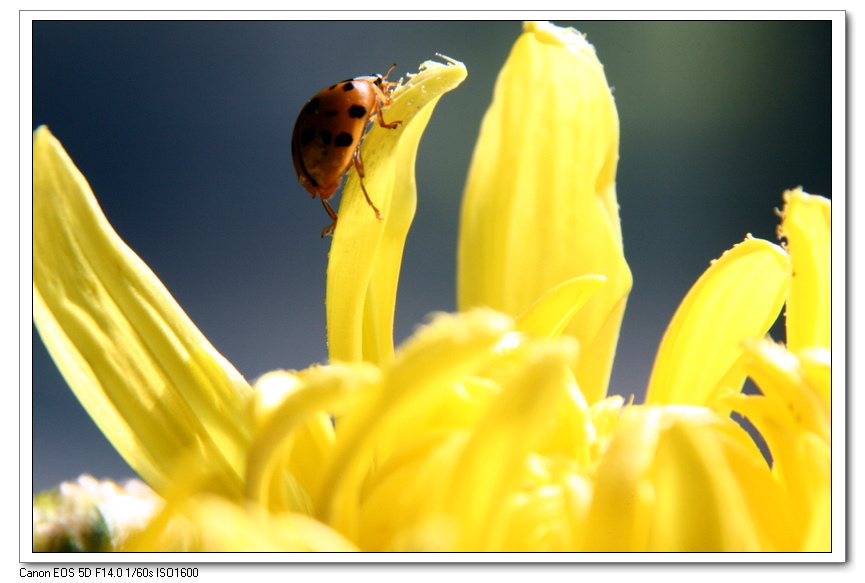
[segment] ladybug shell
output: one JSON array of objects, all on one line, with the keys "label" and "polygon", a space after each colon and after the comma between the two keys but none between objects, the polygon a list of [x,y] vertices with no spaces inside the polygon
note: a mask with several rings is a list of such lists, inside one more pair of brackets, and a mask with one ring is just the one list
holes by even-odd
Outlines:
[{"label": "ladybug shell", "polygon": [[360,77],[340,82],[319,92],[302,108],[294,127],[291,144],[293,162],[300,182],[314,198],[317,194],[324,200],[330,198],[339,186],[342,176],[351,164],[364,133],[368,120],[376,108],[378,99],[373,85],[378,77]]}]

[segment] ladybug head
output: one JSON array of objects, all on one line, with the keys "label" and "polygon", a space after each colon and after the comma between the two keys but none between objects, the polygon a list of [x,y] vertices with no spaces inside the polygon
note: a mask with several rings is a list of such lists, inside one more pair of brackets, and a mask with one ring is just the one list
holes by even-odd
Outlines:
[{"label": "ladybug head", "polygon": [[396,66],[395,62],[388,70],[384,75],[377,74],[376,76],[375,85],[381,87],[389,75],[393,70]]}]

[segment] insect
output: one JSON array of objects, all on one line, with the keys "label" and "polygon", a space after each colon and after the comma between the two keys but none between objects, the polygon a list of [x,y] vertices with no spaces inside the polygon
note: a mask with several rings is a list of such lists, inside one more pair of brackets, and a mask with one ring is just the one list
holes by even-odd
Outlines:
[{"label": "insect", "polygon": [[328,202],[337,189],[343,176],[352,164],[356,168],[366,201],[380,220],[382,215],[370,198],[363,183],[364,171],[360,147],[368,123],[375,117],[382,128],[395,129],[402,121],[386,123],[382,115],[382,107],[390,104],[392,91],[399,83],[387,81],[387,77],[396,65],[394,64],[385,75],[364,76],[348,79],[323,89],[305,104],[298,117],[294,127],[291,143],[292,159],[300,182],[314,198],[318,195],[333,222],[321,232],[322,237],[331,234],[335,228],[338,217]]}]

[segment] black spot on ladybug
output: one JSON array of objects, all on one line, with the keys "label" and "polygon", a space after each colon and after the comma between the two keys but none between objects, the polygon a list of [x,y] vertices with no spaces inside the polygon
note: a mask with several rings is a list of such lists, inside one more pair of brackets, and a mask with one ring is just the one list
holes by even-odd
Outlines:
[{"label": "black spot on ladybug", "polygon": [[367,114],[367,110],[365,107],[358,105],[351,105],[348,111],[350,117],[352,118],[361,119],[365,118]]},{"label": "black spot on ladybug", "polygon": [[306,145],[310,144],[313,140],[315,136],[315,129],[311,127],[303,129],[300,135],[300,141],[302,145]]},{"label": "black spot on ladybug", "polygon": [[332,136],[331,132],[327,131],[328,130],[324,130],[319,133],[319,138],[322,143],[326,145],[330,144]]},{"label": "black spot on ladybug", "polygon": [[315,98],[308,102],[304,109],[304,114],[308,115],[312,115],[316,113],[318,109],[320,102],[320,98]]},{"label": "black spot on ladybug", "polygon": [[345,92],[348,92],[354,90],[354,86],[351,80],[347,81],[347,83],[346,81],[342,87]]},{"label": "black spot on ladybug", "polygon": [[334,145],[337,147],[346,147],[350,146],[353,142],[353,138],[351,134],[346,132],[341,132],[343,133],[338,134],[334,140]]}]

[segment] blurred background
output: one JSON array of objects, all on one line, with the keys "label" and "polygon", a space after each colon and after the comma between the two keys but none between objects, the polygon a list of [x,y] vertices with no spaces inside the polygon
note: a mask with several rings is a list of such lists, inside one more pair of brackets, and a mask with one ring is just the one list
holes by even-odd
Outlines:
[{"label": "blurred background", "polygon": [[[461,195],[480,121],[491,99],[496,77],[522,27],[519,22],[43,22],[33,22],[33,128],[46,123],[88,180],[107,217],[122,238],[148,264],[214,346],[250,380],[274,368],[301,368],[326,360],[324,297],[328,239],[318,238],[328,216],[298,183],[290,159],[290,135],[299,108],[321,88],[348,77],[384,72],[396,61],[395,80],[440,53],[464,62],[470,74],[461,86],[441,99],[421,143],[417,162],[418,210],[406,247],[396,311],[395,341],[404,340],[431,310],[455,310],[455,256]],[[634,276],[609,392],[642,400],[660,338],[680,301],[709,264],[748,233],[774,241],[782,191],[800,185],[809,193],[831,196],[831,30],[829,22],[556,22],[579,29],[594,44],[615,96],[621,123],[621,150],[617,183],[626,254]],[[33,328],[33,491],[38,491],[85,473],[119,480],[134,475],[88,417],[59,374]],[[772,336],[783,340],[783,326],[776,326]]]}]

